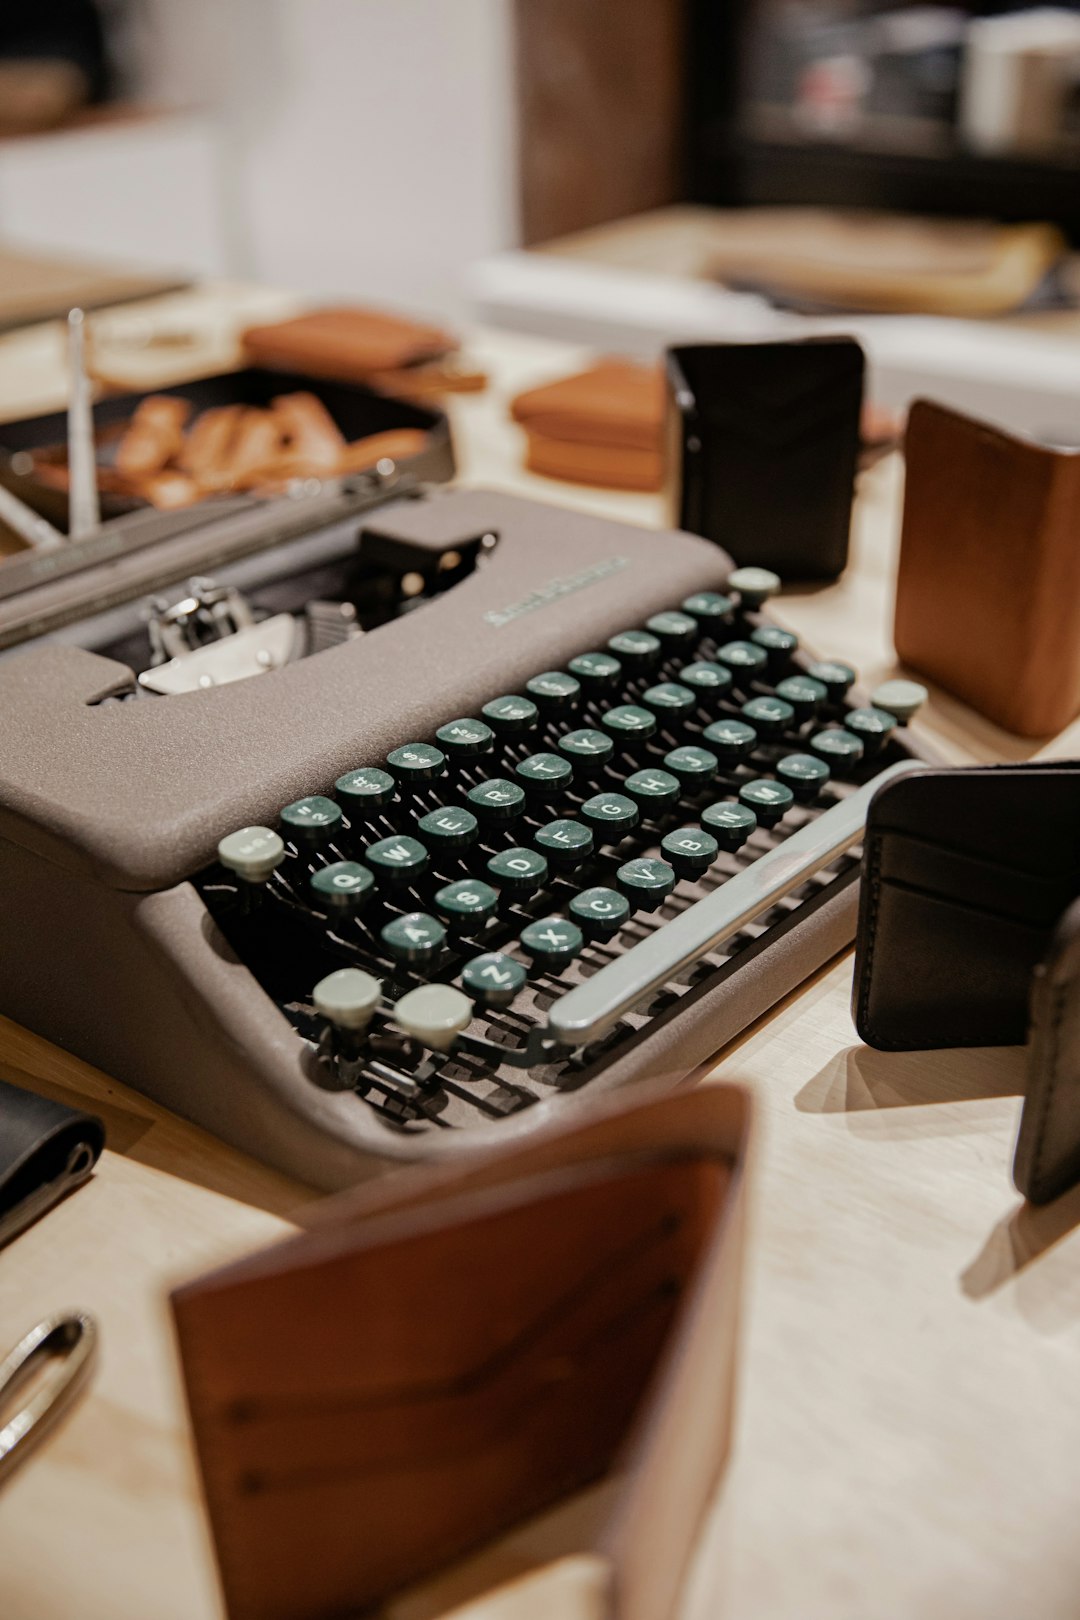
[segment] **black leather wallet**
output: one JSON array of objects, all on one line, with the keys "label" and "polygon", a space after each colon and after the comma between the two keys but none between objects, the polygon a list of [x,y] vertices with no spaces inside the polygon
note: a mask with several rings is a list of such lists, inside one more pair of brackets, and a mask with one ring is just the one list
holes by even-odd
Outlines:
[{"label": "black leather wallet", "polygon": [[[1045,1202],[1080,1177],[1080,967],[1080,914],[1069,932],[1062,916],[1080,893],[1080,762],[928,770],[888,783],[871,802],[867,823],[855,962],[854,1015],[858,1033],[870,1046],[892,1050],[1024,1043],[1032,1026],[1026,1099],[1014,1172],[1017,1186],[1034,1202]],[[1060,1044],[1070,1030],[1074,1036],[1071,1060]]]},{"label": "black leather wallet", "polygon": [[668,460],[674,514],[680,527],[721,544],[739,564],[769,567],[786,579],[825,579],[839,576],[847,561],[851,509],[858,458],[865,361],[861,347],[853,338],[834,337],[780,342],[706,344],[674,348],[667,353],[670,411]]},{"label": "black leather wallet", "polygon": [[90,1176],[105,1143],[105,1130],[101,1119],[0,1081],[0,1247],[8,1242]]}]

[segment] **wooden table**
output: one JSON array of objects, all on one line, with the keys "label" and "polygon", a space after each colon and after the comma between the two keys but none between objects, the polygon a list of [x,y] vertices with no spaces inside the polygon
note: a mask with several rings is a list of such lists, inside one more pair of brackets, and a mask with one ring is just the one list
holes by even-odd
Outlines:
[{"label": "wooden table", "polygon": [[[1014,1050],[884,1056],[859,1046],[849,1016],[850,958],[831,966],[719,1058],[715,1073],[750,1085],[760,1108],[739,1429],[735,1459],[704,1534],[684,1606],[684,1620],[1076,1620],[1080,1580],[1075,1514],[1080,1484],[1080,1190],[1039,1213],[1024,1207],[1008,1177],[1024,1058]],[[103,1359],[91,1392],[55,1439],[5,1488],[0,1505],[0,1615],[5,1620],[211,1620],[220,1610],[189,1450],[164,1300],[171,1283],[285,1233],[311,1195],[12,1024],[0,1024],[0,1076],[102,1113],[111,1142],[91,1183],[0,1254],[0,1343],[7,1346],[40,1317],[64,1307],[86,1306],[102,1324]],[[820,651],[850,658],[873,680],[892,669],[888,632],[900,469],[886,461],[863,478],[851,567],[836,587],[785,594],[778,614]],[[493,388],[452,406],[463,477],[653,525],[660,520],[660,499],[585,491],[525,475],[504,402],[519,387],[568,370],[581,352],[536,340],[479,332],[469,351],[491,369]],[[581,1538],[591,1504],[575,1501],[391,1606],[396,1620],[430,1620]],[[957,759],[1024,758],[1034,751],[936,695],[921,726]],[[572,1610],[545,1589],[497,1593],[474,1611],[508,1620],[569,1615]],[[18,380],[0,339],[0,398],[12,399]],[[59,384],[37,369],[26,390],[42,400]],[[1075,753],[1080,727],[1043,753]]]}]

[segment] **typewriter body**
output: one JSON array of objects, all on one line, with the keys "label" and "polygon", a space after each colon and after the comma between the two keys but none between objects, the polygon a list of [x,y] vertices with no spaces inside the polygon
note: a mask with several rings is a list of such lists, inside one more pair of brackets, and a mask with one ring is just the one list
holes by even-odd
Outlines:
[{"label": "typewriter body", "polygon": [[[0,660],[0,945],[3,1011],[246,1150],[317,1186],[342,1186],[403,1159],[454,1154],[512,1139],[617,1084],[668,1085],[680,1081],[849,942],[854,933],[859,842],[867,801],[883,774],[913,768],[908,735],[883,706],[868,708],[845,666],[813,662],[761,609],[756,575],[734,593],[731,561],[714,545],[681,533],[643,530],[487,491],[431,492],[393,500],[367,513],[358,546],[305,556],[294,540],[291,569],[250,585],[256,623],[315,599],[360,602],[352,633],[249,678],[204,678],[174,657],[171,685],[147,656],[133,618],[91,647],[47,640]],[[177,603],[167,629],[215,617],[223,597]],[[243,593],[244,580],[225,570],[215,588]],[[244,632],[232,597],[226,642]]]}]

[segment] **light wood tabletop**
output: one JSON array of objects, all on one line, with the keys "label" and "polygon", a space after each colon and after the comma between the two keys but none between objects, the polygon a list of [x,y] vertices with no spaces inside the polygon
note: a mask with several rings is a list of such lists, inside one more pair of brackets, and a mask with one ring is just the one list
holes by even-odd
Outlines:
[{"label": "light wood tabletop", "polygon": [[[717,1059],[715,1075],[744,1082],[758,1099],[758,1127],[738,1427],[734,1459],[703,1534],[682,1609],[687,1620],[1074,1620],[1080,1606],[1080,1543],[1074,1529],[1080,1482],[1080,1189],[1040,1212],[1024,1207],[1009,1179],[1024,1059],[1019,1049],[885,1055],[860,1046],[849,1016],[851,957],[835,962]],[[93,1385],[73,1415],[0,1495],[0,1617],[4,1620],[214,1620],[221,1612],[188,1440],[165,1302],[170,1285],[287,1233],[313,1196],[11,1023],[0,1022],[0,1077],[101,1113],[110,1143],[91,1182],[0,1253],[0,1354],[42,1316],[80,1306],[99,1318],[103,1354]],[[476,331],[467,352],[490,370],[491,388],[451,404],[462,477],[653,526],[662,519],[661,499],[584,490],[526,475],[505,402],[519,388],[572,370],[583,352],[541,340]],[[851,567],[834,587],[786,592],[775,612],[821,654],[849,658],[873,681],[893,669],[888,626],[902,469],[894,457],[862,476]],[[490,1596],[499,1583],[583,1542],[600,1492],[568,1504],[390,1606],[395,1620],[434,1620],[470,1598],[469,1614],[552,1620],[580,1612],[561,1571]],[[919,728],[957,761],[1029,758],[1036,752],[935,693]],[[18,397],[18,342],[0,339],[0,399]],[[35,368],[25,394],[44,403],[57,383]],[[1040,753],[1076,754],[1080,726]]]}]

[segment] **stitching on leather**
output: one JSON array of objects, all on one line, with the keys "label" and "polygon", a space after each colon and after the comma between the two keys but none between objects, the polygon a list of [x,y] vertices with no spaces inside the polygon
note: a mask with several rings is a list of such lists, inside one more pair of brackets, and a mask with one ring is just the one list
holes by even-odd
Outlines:
[{"label": "stitching on leather", "polygon": [[1036,1188],[1042,1179],[1043,1159],[1050,1117],[1054,1104],[1060,1073],[1061,1030],[1064,1018],[1068,994],[1072,988],[1071,982],[1063,982],[1056,987],[1052,1003],[1052,1012],[1048,1035],[1048,1079],[1046,1085],[1041,1089],[1038,1127],[1034,1151],[1031,1181]]}]

